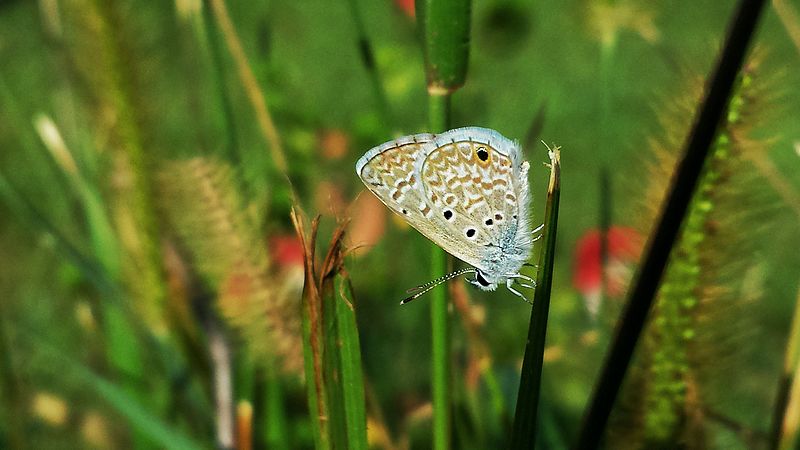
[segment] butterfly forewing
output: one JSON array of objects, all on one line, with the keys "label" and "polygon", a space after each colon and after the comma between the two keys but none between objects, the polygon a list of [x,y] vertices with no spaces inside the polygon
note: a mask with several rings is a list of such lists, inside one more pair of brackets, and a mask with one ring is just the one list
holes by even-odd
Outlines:
[{"label": "butterfly forewing", "polygon": [[434,139],[432,134],[420,134],[401,138],[371,149],[359,160],[356,166],[357,173],[369,190],[393,211],[402,216],[413,226],[418,230],[423,231],[420,226],[424,221],[424,208],[420,208],[422,201],[422,192],[419,186],[419,180],[414,171],[416,161],[422,150],[422,146]]}]

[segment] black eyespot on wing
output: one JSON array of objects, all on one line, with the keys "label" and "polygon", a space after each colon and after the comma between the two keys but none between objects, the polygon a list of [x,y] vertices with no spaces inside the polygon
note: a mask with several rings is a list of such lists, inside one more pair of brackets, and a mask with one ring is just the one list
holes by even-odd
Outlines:
[{"label": "black eyespot on wing", "polygon": [[496,221],[497,220],[499,221],[503,220],[503,216],[501,214],[497,213],[496,213],[494,217]]},{"label": "black eyespot on wing", "polygon": [[468,238],[472,238],[476,234],[476,230],[474,228],[470,228],[466,230],[466,235]]},{"label": "black eyespot on wing", "polygon": [[407,213],[409,212],[405,209],[402,209],[402,213],[405,215],[409,214]]},{"label": "black eyespot on wing", "polygon": [[477,151],[477,155],[478,157],[481,161],[485,161],[488,159],[489,155],[488,151],[483,147],[479,147]]},{"label": "black eyespot on wing", "polygon": [[493,225],[493,221],[490,217],[489,219],[486,219],[485,222],[486,225],[489,226]]},{"label": "black eyespot on wing", "polygon": [[443,213],[443,215],[446,220],[450,220],[453,216],[453,212],[450,210],[445,210]]}]

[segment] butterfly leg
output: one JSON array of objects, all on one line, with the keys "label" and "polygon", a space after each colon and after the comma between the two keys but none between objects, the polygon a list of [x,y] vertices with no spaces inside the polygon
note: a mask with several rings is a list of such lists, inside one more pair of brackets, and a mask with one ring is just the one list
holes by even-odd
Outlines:
[{"label": "butterfly leg", "polygon": [[536,284],[536,281],[532,278],[526,275],[522,274],[513,274],[508,276],[508,280],[510,281],[520,279],[526,281],[527,281],[533,284],[534,288]]},{"label": "butterfly leg", "polygon": [[511,285],[513,281],[512,279],[507,279],[506,284],[507,289],[514,294],[519,297],[523,299],[526,303],[533,304],[532,301],[528,300],[523,294],[513,288],[512,287]]},{"label": "butterfly leg", "polygon": [[[534,229],[531,233],[531,234],[535,234],[540,232],[543,230],[544,226],[544,224],[542,223]],[[535,242],[541,239],[543,235],[544,234],[540,234],[536,236],[535,236],[532,241]]]}]

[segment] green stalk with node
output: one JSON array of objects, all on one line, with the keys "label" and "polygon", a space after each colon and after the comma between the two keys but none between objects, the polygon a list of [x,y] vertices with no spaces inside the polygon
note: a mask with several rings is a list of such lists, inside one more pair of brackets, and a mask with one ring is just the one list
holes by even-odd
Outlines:
[{"label": "green stalk with node", "polygon": [[[416,2],[416,13],[419,23],[424,51],[429,107],[429,132],[438,133],[451,128],[451,95],[464,84],[467,72],[470,37],[471,0],[422,0]],[[451,422],[451,393],[449,387],[451,383],[449,313],[445,288],[432,291],[431,303],[432,347],[433,444],[434,450],[444,450],[450,448]],[[446,255],[438,246],[432,245],[431,278],[435,279],[446,273],[447,265]]]}]

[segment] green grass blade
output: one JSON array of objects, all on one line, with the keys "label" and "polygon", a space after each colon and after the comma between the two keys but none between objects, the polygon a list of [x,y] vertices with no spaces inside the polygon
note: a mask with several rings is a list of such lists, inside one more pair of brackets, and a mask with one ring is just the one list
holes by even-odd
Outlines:
[{"label": "green grass blade", "polygon": [[[423,37],[427,84],[429,96],[429,131],[436,133],[450,129],[451,94],[465,83],[468,64],[471,0],[421,0],[416,3],[416,12]],[[451,398],[450,337],[448,303],[445,289],[440,288],[431,292],[432,378],[433,425],[433,449],[445,450],[450,448],[451,423]],[[431,278],[435,279],[446,272],[446,255],[437,246],[433,246],[431,257]]]},{"label": "green grass blade", "polygon": [[[433,448],[437,450],[445,450],[450,448],[451,423],[451,400],[450,333],[447,291],[441,287],[431,292],[431,327],[432,349],[432,393],[433,415]],[[429,116],[430,130],[435,133],[449,129],[451,98],[449,94],[439,95],[429,94]],[[435,244],[431,247],[431,255],[430,278],[434,280],[447,272],[447,254]]]},{"label": "green grass blade", "polygon": [[532,449],[536,441],[536,425],[541,383],[541,377],[552,282],[553,264],[555,252],[558,212],[560,197],[560,153],[558,147],[551,152],[551,172],[545,211],[545,227],[543,233],[543,248],[540,254],[537,282],[526,348],[524,356],[511,439],[511,449]]},{"label": "green grass blade", "polygon": [[326,396],[325,378],[323,374],[322,311],[320,295],[316,281],[314,257],[314,251],[318,221],[313,221],[310,235],[306,235],[305,224],[305,216],[295,207],[291,216],[296,232],[302,243],[304,251],[304,260],[305,280],[302,298],[302,335],[307,400],[314,443],[317,450],[331,449],[328,430],[328,420],[329,414]]},{"label": "green grass blade", "polygon": [[797,447],[798,435],[800,428],[800,379],[800,368],[800,291],[799,289],[784,357],[784,363],[777,394],[773,414],[769,449],[789,449]]},{"label": "green grass blade", "polygon": [[393,117],[390,110],[385,88],[380,75],[375,59],[373,47],[372,43],[367,34],[363,16],[359,7],[357,0],[348,0],[348,4],[357,36],[359,50],[362,62],[368,73],[372,87],[373,95],[384,127],[391,127],[393,123]]},{"label": "green grass blade", "polygon": [[345,407],[345,401],[343,395],[343,378],[339,348],[340,342],[339,329],[337,321],[337,300],[332,281],[330,278],[323,281],[322,292],[322,305],[323,341],[324,345],[323,356],[323,369],[328,409],[328,414],[327,418],[332,448],[337,449],[347,448],[349,431],[347,427]]},{"label": "green grass blade", "polygon": [[285,402],[282,381],[275,372],[275,368],[271,367],[266,370],[264,399],[265,419],[263,422],[264,447],[277,450],[287,450],[291,448],[290,444],[287,417],[286,404]]},{"label": "green grass blade", "polygon": [[334,280],[334,295],[338,336],[338,350],[340,362],[342,395],[347,431],[347,449],[364,450],[368,448],[367,441],[366,418],[364,383],[362,370],[360,345],[353,300],[352,290],[349,279],[341,274],[337,274]]},{"label": "green grass blade", "polygon": [[63,367],[85,384],[86,388],[96,393],[111,407],[124,418],[132,430],[136,431],[138,437],[146,439],[157,447],[186,450],[198,450],[206,448],[149,411],[121,387],[96,374],[60,351],[34,338],[40,348],[57,366],[59,361]]},{"label": "green grass blade", "polygon": [[117,298],[121,293],[119,286],[110,278],[108,273],[101,264],[90,256],[80,251],[30,200],[22,195],[8,180],[0,170],[0,197],[20,220],[29,224],[40,232],[49,234],[54,240],[58,251],[78,269],[99,291],[113,298]]}]

